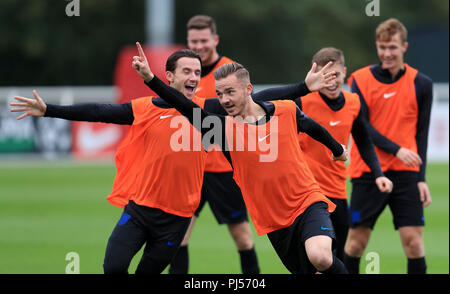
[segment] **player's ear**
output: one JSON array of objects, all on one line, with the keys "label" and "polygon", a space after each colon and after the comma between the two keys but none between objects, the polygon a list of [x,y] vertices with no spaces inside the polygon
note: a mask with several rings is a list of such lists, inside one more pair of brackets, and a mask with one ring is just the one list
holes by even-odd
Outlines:
[{"label": "player's ear", "polygon": [[343,73],[345,78],[347,75],[347,67],[344,66]]},{"label": "player's ear", "polygon": [[215,47],[217,47],[219,43],[219,39],[220,39],[218,34],[217,34],[213,35],[213,36]]},{"label": "player's ear", "polygon": [[403,53],[405,53],[409,45],[409,43],[405,41],[402,46],[403,50]]},{"label": "player's ear", "polygon": [[165,74],[166,79],[168,80],[169,84],[173,83],[174,79],[174,74],[170,71],[166,71]]},{"label": "player's ear", "polygon": [[253,89],[253,85],[250,83],[248,83],[246,87],[246,92],[247,96],[250,96],[252,93]]}]

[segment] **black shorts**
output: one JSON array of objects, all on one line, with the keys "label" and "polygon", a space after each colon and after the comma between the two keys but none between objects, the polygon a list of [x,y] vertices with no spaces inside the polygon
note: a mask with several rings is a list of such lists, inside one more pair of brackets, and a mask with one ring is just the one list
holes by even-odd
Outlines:
[{"label": "black shorts", "polygon": [[184,237],[191,219],[190,217],[183,217],[167,213],[159,209],[139,205],[130,200],[125,208],[108,241],[104,263],[104,269],[105,273],[127,273],[130,262],[136,253],[145,245],[144,251],[136,272],[140,274],[161,273],[171,260],[176,253]]},{"label": "black shorts", "polygon": [[350,223],[348,203],[347,204],[347,199],[339,199],[328,197],[336,205],[336,209],[331,213],[330,217],[335,231],[336,239],[336,249],[334,253],[338,258],[342,260],[344,256],[344,249]]},{"label": "black shorts", "polygon": [[268,233],[268,237],[277,254],[286,268],[293,274],[313,274],[318,271],[310,262],[307,255],[304,244],[306,240],[312,237],[320,235],[325,235],[335,240],[335,234],[328,210],[328,205],[324,202],[317,202],[312,204],[301,214],[297,217],[292,225],[288,227]]},{"label": "black shorts", "polygon": [[359,178],[352,179],[352,189],[350,205],[351,223],[351,228],[361,225],[373,229],[378,218],[388,204],[393,216],[393,221],[395,229],[405,226],[424,226],[424,212],[417,184],[418,180],[418,172],[396,171],[388,171],[384,174],[393,182],[393,190],[389,194],[380,192],[376,186],[374,178],[369,174],[364,174]]},{"label": "black shorts", "polygon": [[247,211],[240,188],[233,179],[233,172],[217,173],[205,172],[204,177],[201,195],[201,201],[194,215],[198,217],[206,201],[208,202],[215,217],[219,224],[223,224],[240,223],[244,221],[248,221]]}]

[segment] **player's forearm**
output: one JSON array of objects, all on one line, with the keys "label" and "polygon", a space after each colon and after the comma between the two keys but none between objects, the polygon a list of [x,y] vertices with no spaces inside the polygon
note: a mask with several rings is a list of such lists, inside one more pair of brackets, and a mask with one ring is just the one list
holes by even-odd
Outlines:
[{"label": "player's forearm", "polygon": [[366,126],[369,133],[375,145],[380,148],[386,152],[391,154],[395,156],[400,148],[400,146],[387,138],[381,134],[370,124],[369,111],[365,100],[358,86],[354,80],[352,83],[351,90],[353,93],[357,93],[360,99],[361,105],[359,116],[363,116],[366,122],[367,122]]},{"label": "player's forearm", "polygon": [[47,104],[47,108],[44,116],[76,121],[99,122],[131,125],[134,120],[131,103],[119,104],[103,104],[87,103],[85,104],[78,104],[66,106]]},{"label": "player's forearm", "polygon": [[224,116],[228,115],[226,111],[221,105],[218,98],[208,98],[210,99],[206,99],[204,105],[204,110],[209,113],[212,114],[219,114]]},{"label": "player's forearm", "polygon": [[281,100],[294,100],[300,96],[304,96],[310,93],[309,89],[307,87],[304,81],[303,82],[296,84],[286,86],[269,88],[258,92],[252,95],[254,100],[264,101]]},{"label": "player's forearm", "polygon": [[359,152],[364,162],[368,165],[372,172],[375,176],[375,178],[379,177],[384,176],[377,156],[374,147],[374,145],[371,139],[367,130],[367,124],[365,124],[363,119],[360,115],[355,120],[352,127],[352,135]]},{"label": "player's forearm", "polygon": [[[190,122],[193,123],[193,110],[196,108],[202,109],[199,106],[187,98],[180,92],[174,88],[169,86],[164,83],[155,75],[150,81],[145,81],[145,84],[157,94],[164,100],[170,104],[176,109],[184,116],[187,117]],[[206,114],[204,112],[204,117]]]},{"label": "player's forearm", "polygon": [[401,147],[397,144],[381,134],[371,125],[369,123],[368,128],[369,132],[374,144],[386,152],[391,154],[395,156]]},{"label": "player's forearm", "polygon": [[331,150],[334,156],[338,157],[343,154],[344,150],[341,144],[335,140],[327,130],[319,124],[313,120],[308,117],[303,117],[300,122],[298,122],[301,126],[300,131],[305,133],[317,141],[321,143]]},{"label": "player's forearm", "polygon": [[351,89],[359,94],[361,104],[360,113],[357,115],[360,116],[365,120],[366,124],[366,128],[370,135],[374,144],[386,152],[391,154],[395,156],[400,148],[400,146],[386,137],[380,133],[370,124],[369,115],[368,116],[369,111],[366,103],[364,98],[358,89]]},{"label": "player's forearm", "polygon": [[[215,116],[211,115],[185,96],[180,92],[174,88],[169,86],[164,83],[158,78],[154,76],[155,77],[148,82],[144,83],[150,88],[164,100],[170,104],[184,116],[185,116],[192,125],[204,135],[210,131],[214,126],[203,127],[203,121],[209,116]],[[218,115],[217,115],[220,119],[224,118]],[[214,119],[210,120],[214,122]]]},{"label": "player's forearm", "polygon": [[416,135],[417,152],[420,157],[422,161],[422,163],[420,167],[419,176],[419,181],[425,181],[425,178],[427,159],[428,135],[429,127],[429,122],[428,124],[424,123],[424,125],[420,127],[418,127],[418,131]]},{"label": "player's forearm", "polygon": [[420,166],[419,177],[419,181],[425,181],[426,165],[427,161],[427,157],[428,137],[430,120],[432,104],[433,100],[433,83],[431,79],[420,73],[416,76],[415,84],[417,100],[419,107],[416,138],[418,153],[422,160],[422,165]]}]

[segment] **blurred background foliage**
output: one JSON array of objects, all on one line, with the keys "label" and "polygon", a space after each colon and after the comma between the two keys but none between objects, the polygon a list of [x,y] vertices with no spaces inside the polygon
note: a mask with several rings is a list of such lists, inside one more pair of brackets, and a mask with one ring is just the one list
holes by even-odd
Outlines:
[{"label": "blurred background foliage", "polygon": [[[175,0],[175,20],[174,43],[185,44],[186,36],[185,26],[188,19],[194,14],[208,14],[216,19],[220,36],[219,53],[229,57],[243,64],[249,69],[254,83],[292,83],[303,79],[310,66],[312,55],[322,47],[331,46],[343,49],[349,73],[365,65],[378,62],[374,45],[374,31],[379,22],[395,16],[405,24],[409,31],[408,41],[410,46],[406,55],[406,62],[428,75],[436,82],[448,82],[448,26],[449,0],[380,0],[380,16],[367,17],[365,7],[371,1],[365,0],[245,0],[195,0],[189,1]],[[0,8],[0,86],[47,85],[112,85],[117,55],[124,46],[134,44],[136,40],[145,41],[145,0],[80,0],[80,17],[69,17],[65,14],[66,0],[1,0]]]}]

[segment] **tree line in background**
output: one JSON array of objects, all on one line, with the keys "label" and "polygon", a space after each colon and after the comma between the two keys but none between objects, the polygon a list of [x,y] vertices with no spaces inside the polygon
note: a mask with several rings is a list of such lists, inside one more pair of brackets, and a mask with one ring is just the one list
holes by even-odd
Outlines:
[{"label": "tree line in background", "polygon": [[[245,0],[201,0],[189,1],[177,0],[175,4],[175,43],[185,44],[186,37],[185,26],[188,19],[195,14],[208,14],[216,19],[220,37],[219,52],[243,64],[249,69],[254,83],[292,83],[303,79],[310,66],[312,55],[322,47],[333,46],[343,50],[349,72],[368,64],[378,62],[374,45],[374,31],[378,23],[390,17],[397,17],[408,27],[410,47],[406,55],[407,63],[417,67],[436,81],[448,81],[448,20],[449,2],[444,0],[421,1],[417,0],[379,0],[380,16],[368,17],[364,8],[372,1],[350,0],[329,1],[325,0]],[[18,85],[112,85],[117,55],[124,46],[134,44],[135,40],[145,41],[145,0],[80,0],[80,16],[67,17],[65,7],[70,2],[59,0],[1,0],[0,5],[0,86]]]}]

